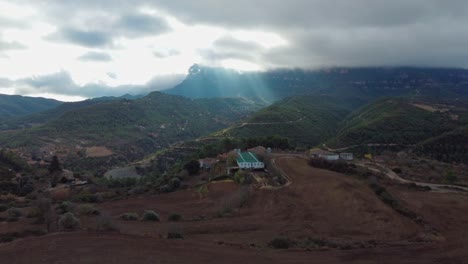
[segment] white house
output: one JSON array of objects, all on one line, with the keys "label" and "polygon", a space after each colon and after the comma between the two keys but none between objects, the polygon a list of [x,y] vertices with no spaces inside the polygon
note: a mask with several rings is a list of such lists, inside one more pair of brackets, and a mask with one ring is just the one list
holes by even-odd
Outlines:
[{"label": "white house", "polygon": [[348,161],[352,161],[353,159],[353,153],[341,153],[339,154],[340,158],[340,159]]},{"label": "white house", "polygon": [[265,167],[263,162],[261,162],[255,154],[251,152],[243,152],[238,154],[238,156],[236,160],[239,167],[239,168],[244,169],[262,169]]},{"label": "white house", "polygon": [[339,154],[332,152],[331,152],[317,148],[313,149],[311,149],[309,153],[311,158],[321,158],[326,160],[333,161],[339,160],[340,157]]}]

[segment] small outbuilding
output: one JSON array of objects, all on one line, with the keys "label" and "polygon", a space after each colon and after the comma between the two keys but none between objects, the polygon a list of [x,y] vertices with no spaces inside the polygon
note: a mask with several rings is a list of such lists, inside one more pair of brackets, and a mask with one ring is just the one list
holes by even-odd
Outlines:
[{"label": "small outbuilding", "polygon": [[311,149],[309,153],[310,157],[315,158],[321,158],[326,160],[333,161],[339,160],[340,157],[339,154],[321,149],[317,148],[313,148],[315,149]]},{"label": "small outbuilding", "polygon": [[353,153],[341,153],[339,154],[340,158],[340,159],[348,161],[352,161],[353,159]]},{"label": "small outbuilding", "polygon": [[200,159],[198,160],[200,164],[200,168],[206,169],[210,169],[216,164],[220,161],[219,160],[212,158],[206,158],[204,159]]}]

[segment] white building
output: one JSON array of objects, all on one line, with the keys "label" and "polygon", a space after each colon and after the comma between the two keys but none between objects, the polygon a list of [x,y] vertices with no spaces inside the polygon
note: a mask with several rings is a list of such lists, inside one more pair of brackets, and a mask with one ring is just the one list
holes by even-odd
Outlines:
[{"label": "white building", "polygon": [[238,156],[236,160],[239,167],[239,168],[244,169],[262,169],[265,167],[263,162],[261,162],[255,154],[251,152],[243,152],[238,154]]},{"label": "white building", "polygon": [[311,149],[309,153],[311,158],[321,158],[326,160],[333,161],[339,160],[340,157],[339,154],[316,148],[315,149]]}]

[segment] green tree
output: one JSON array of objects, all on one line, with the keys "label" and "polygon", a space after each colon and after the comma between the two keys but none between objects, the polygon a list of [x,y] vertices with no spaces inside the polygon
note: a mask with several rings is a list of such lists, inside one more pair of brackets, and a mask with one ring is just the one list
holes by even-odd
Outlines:
[{"label": "green tree", "polygon": [[55,172],[61,172],[63,170],[61,165],[59,161],[57,156],[53,156],[52,159],[52,160],[48,168],[48,169],[51,174]]},{"label": "green tree", "polygon": [[457,182],[458,180],[458,178],[453,171],[454,170],[448,170],[444,178],[444,181],[447,183],[453,184]]},{"label": "green tree", "polygon": [[191,175],[197,175],[200,170],[200,164],[198,160],[191,160],[183,166],[183,169],[187,170],[187,172]]}]

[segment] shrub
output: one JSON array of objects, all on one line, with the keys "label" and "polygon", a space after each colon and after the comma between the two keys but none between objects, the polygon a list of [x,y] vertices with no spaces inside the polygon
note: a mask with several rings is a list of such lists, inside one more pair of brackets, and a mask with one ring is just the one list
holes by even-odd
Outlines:
[{"label": "shrub", "polygon": [[145,211],[143,215],[143,220],[146,221],[160,221],[160,217],[159,216],[156,212],[152,211]]},{"label": "shrub", "polygon": [[120,219],[127,221],[133,221],[138,220],[139,217],[137,213],[124,213],[119,216]]},{"label": "shrub", "polygon": [[23,215],[22,214],[21,210],[17,208],[11,208],[7,210],[7,215],[12,218],[18,218]]},{"label": "shrub", "polygon": [[73,209],[73,205],[72,203],[68,201],[65,201],[61,203],[58,207],[59,213],[62,214],[69,212],[71,212]]},{"label": "shrub", "polygon": [[236,172],[233,178],[234,181],[239,184],[247,184],[251,183],[250,176],[248,172],[242,170],[238,170],[240,171]]},{"label": "shrub", "polygon": [[28,212],[26,215],[27,218],[31,218],[38,217],[41,215],[41,210],[37,207],[32,207]]},{"label": "shrub", "polygon": [[173,221],[171,222],[180,221],[182,218],[182,216],[178,214],[170,214],[168,217],[168,221]]},{"label": "shrub", "polygon": [[90,193],[86,191],[84,191],[72,197],[72,201],[76,202],[89,203],[99,203],[103,201],[103,197],[102,194],[98,194]]},{"label": "shrub", "polygon": [[9,207],[5,205],[1,204],[0,205],[0,212],[4,212],[4,211],[8,210]]},{"label": "shrub", "polygon": [[77,212],[81,215],[99,215],[100,212],[99,211],[94,205],[88,204],[82,204],[77,207]]},{"label": "shrub", "polygon": [[173,188],[168,184],[164,184],[166,185],[162,185],[159,189],[159,191],[164,193],[168,193],[173,191]]},{"label": "shrub", "polygon": [[274,238],[269,244],[272,248],[279,249],[288,249],[290,247],[290,243],[288,239],[284,238]]},{"label": "shrub", "polygon": [[458,178],[453,171],[454,170],[448,170],[445,175],[443,180],[444,180],[445,183],[452,184],[456,183],[458,180]]},{"label": "shrub", "polygon": [[60,229],[61,230],[68,231],[72,231],[78,229],[80,224],[79,221],[79,219],[74,216],[73,213],[69,212],[64,214],[60,217],[60,218],[58,222]]},{"label": "shrub", "polygon": [[187,171],[188,171],[189,175],[197,175],[200,170],[200,164],[198,160],[191,160],[183,166],[183,169]]}]

